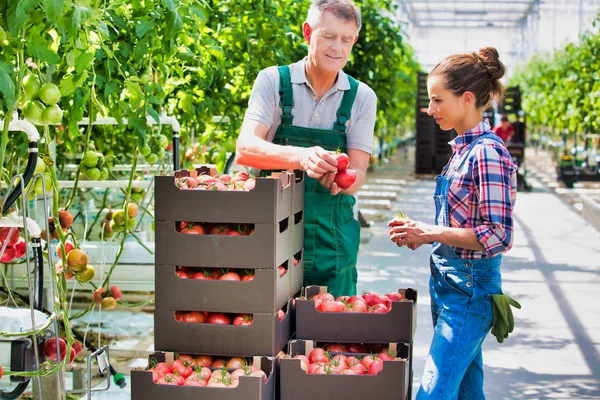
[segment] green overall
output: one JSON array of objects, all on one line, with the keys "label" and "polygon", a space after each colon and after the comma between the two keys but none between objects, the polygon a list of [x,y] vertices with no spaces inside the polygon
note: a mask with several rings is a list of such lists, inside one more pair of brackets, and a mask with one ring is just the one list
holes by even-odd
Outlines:
[{"label": "green overall", "polygon": [[[343,295],[351,296],[356,294],[357,273],[356,266],[360,240],[360,224],[354,217],[353,208],[355,201],[353,196],[343,194],[333,195],[316,180],[305,175],[305,204],[304,219],[305,223],[304,244],[304,286],[313,285],[327,286],[330,293],[337,297]],[[350,90],[345,91],[341,104],[337,112],[337,119],[332,130],[309,128],[292,125],[294,101],[289,66],[280,66],[279,70],[280,80],[280,91],[281,123],[276,132],[273,143],[277,144],[304,147],[320,146],[326,150],[347,152],[346,141],[346,122],[350,119],[352,106],[358,89],[358,82],[348,75]]]}]

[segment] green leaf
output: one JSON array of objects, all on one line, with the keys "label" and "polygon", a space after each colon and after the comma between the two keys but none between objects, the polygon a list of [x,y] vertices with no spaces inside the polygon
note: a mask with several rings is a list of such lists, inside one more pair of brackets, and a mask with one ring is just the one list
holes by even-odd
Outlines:
[{"label": "green leaf", "polygon": [[206,23],[208,20],[202,9],[198,8],[200,7],[190,6],[191,11],[197,16],[204,22]]},{"label": "green leaf", "polygon": [[92,59],[93,58],[92,54],[85,52],[79,56],[77,60],[75,66],[77,75],[78,74],[80,74],[88,65]]},{"label": "green leaf", "polygon": [[160,124],[160,117],[158,113],[154,109],[150,107],[146,107],[146,111],[154,120],[159,126]]},{"label": "green leaf", "polygon": [[63,77],[64,78],[60,81],[59,88],[62,96],[65,97],[72,95],[75,91],[75,86],[73,82],[73,78],[75,78],[71,75],[70,75]]},{"label": "green leaf", "polygon": [[108,100],[112,93],[116,92],[119,88],[119,85],[117,81],[110,81],[106,86],[104,92],[104,96],[105,100]]},{"label": "green leaf", "polygon": [[[9,73],[5,72],[2,67],[2,69],[0,72],[0,91],[3,95],[7,106],[12,106],[15,102],[15,86],[12,78]],[[1,65],[5,63],[0,63]]]},{"label": "green leaf", "polygon": [[23,28],[27,19],[28,14],[40,3],[40,0],[13,0],[8,2],[7,17],[8,27],[12,34],[16,36],[18,32]]},{"label": "green leaf", "polygon": [[173,1],[174,0],[162,0],[162,2],[166,7],[169,10],[173,12],[175,12],[175,5]]},{"label": "green leaf", "polygon": [[41,38],[37,38],[32,40],[27,43],[27,48],[29,52],[32,56],[50,64],[58,64],[60,61],[60,57],[52,50],[48,46]]},{"label": "green leaf", "polygon": [[44,0],[44,7],[48,20],[53,23],[57,23],[62,14],[63,4],[64,6],[64,0]]},{"label": "green leaf", "polygon": [[88,7],[75,5],[70,26],[72,35],[76,35],[82,24],[88,19],[92,16],[92,10]]},{"label": "green leaf", "polygon": [[136,33],[139,38],[143,37],[147,32],[153,28],[154,28],[155,24],[153,20],[140,20],[136,25]]}]

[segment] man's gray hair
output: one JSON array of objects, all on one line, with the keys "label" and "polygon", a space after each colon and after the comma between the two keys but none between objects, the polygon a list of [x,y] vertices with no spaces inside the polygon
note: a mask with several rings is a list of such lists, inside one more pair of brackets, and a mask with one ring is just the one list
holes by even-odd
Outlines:
[{"label": "man's gray hair", "polygon": [[308,24],[313,28],[319,25],[321,21],[321,17],[324,11],[330,11],[337,17],[346,21],[352,21],[356,23],[359,31],[361,27],[361,13],[359,8],[350,0],[313,0],[312,4],[309,9],[307,19]]}]

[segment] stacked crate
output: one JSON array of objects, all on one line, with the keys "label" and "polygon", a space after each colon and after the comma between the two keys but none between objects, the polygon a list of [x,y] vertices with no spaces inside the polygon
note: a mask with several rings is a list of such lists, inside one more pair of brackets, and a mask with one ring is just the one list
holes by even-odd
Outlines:
[{"label": "stacked crate", "polygon": [[[174,176],[157,176],[155,183],[155,230],[156,234],[155,269],[155,350],[196,355],[247,357],[258,356],[273,357],[286,346],[294,331],[294,307],[292,299],[301,289],[303,276],[304,186],[303,173],[280,172],[265,178],[257,178],[254,189],[245,191],[181,190],[175,186]],[[233,314],[253,314],[253,322],[246,326],[178,322],[174,313],[191,311]],[[254,230],[249,236],[205,235],[181,234],[177,228],[181,221],[208,224],[250,224]],[[242,272],[248,269],[254,270],[256,276],[250,281],[238,281],[181,279],[176,272],[178,267],[198,267]],[[196,174],[215,174],[214,170],[203,167],[197,169]],[[176,177],[188,176],[189,171],[177,171]],[[240,396],[244,394],[240,386],[231,390]],[[278,269],[282,264],[287,271],[281,278]],[[280,320],[278,313],[282,308],[286,315]],[[182,392],[173,391],[175,397],[180,396]],[[134,380],[134,399],[136,393]]]},{"label": "stacked crate", "polygon": [[[321,347],[327,344],[354,344],[390,346],[396,356],[405,361],[384,361],[384,368],[379,374],[370,376],[310,375],[300,368],[300,359],[280,359],[280,400],[312,400],[318,392],[320,398],[354,400],[370,399],[374,393],[378,399],[412,399],[412,354],[413,342],[416,329],[416,308],[417,292],[412,289],[402,289],[398,291],[403,297],[403,301],[393,302],[389,312],[382,314],[371,313],[321,312],[315,309],[315,301],[310,300],[313,296],[326,291],[325,287],[310,286],[304,289],[304,296],[296,301],[296,341],[291,342],[288,351],[289,355],[308,355],[312,347]],[[361,356],[355,353],[342,353],[346,355]]]}]

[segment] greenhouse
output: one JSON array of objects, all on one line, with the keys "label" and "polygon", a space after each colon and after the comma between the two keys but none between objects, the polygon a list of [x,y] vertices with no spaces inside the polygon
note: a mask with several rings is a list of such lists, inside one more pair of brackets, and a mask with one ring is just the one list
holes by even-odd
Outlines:
[{"label": "greenhouse", "polygon": [[600,0],[0,0],[0,399],[262,400],[585,399],[600,398],[600,191]]}]

